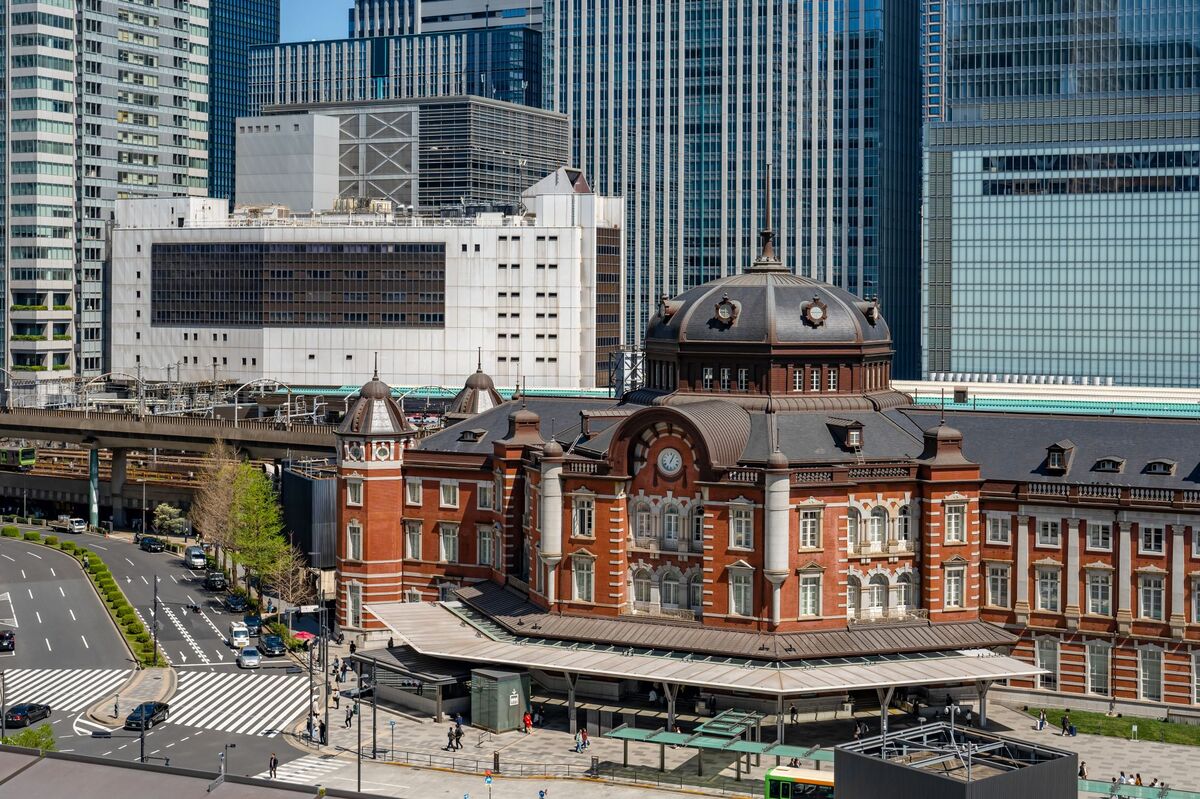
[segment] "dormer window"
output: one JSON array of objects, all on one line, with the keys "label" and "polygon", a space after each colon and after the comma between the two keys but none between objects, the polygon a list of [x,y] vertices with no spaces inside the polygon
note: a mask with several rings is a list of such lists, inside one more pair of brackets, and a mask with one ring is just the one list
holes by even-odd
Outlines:
[{"label": "dormer window", "polygon": [[473,443],[478,442],[486,435],[487,430],[482,428],[475,428],[462,431],[458,440],[461,442]]},{"label": "dormer window", "polygon": [[1145,469],[1145,473],[1153,475],[1173,475],[1175,471],[1176,462],[1171,460],[1161,459],[1148,462]]},{"label": "dormer window", "polygon": [[1064,440],[1051,445],[1047,449],[1045,464],[1046,471],[1053,473],[1066,473],[1070,467],[1070,463],[1074,448],[1074,443],[1068,440]]},{"label": "dormer window", "polygon": [[862,422],[854,420],[830,417],[826,423],[838,446],[844,450],[858,450],[862,449],[864,438]]},{"label": "dormer window", "polygon": [[848,430],[846,440],[848,446],[857,448],[862,446],[862,430],[853,428]]},{"label": "dormer window", "polygon": [[1065,465],[1064,462],[1064,453],[1052,450],[1048,453],[1047,464],[1048,468],[1055,469],[1063,469]]},{"label": "dormer window", "polygon": [[1098,460],[1092,470],[1098,472],[1118,473],[1122,472],[1125,463],[1124,459],[1112,457],[1108,457]]}]

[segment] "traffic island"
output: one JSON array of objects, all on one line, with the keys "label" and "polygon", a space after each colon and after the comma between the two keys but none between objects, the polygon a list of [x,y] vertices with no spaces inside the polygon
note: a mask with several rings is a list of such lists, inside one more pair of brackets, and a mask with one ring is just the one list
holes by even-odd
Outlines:
[{"label": "traffic island", "polygon": [[172,668],[159,668],[136,671],[125,684],[113,694],[97,702],[87,710],[87,717],[95,722],[107,726],[122,726],[124,719],[134,707],[146,702],[168,702],[177,689],[177,673]]}]

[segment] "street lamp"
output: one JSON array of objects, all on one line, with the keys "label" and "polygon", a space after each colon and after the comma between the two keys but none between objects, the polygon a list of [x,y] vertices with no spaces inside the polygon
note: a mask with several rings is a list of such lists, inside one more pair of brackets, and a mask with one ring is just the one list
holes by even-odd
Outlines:
[{"label": "street lamp", "polygon": [[225,776],[228,772],[228,751],[237,747],[237,743],[226,743],[220,756],[221,768],[221,774]]},{"label": "street lamp", "polygon": [[141,484],[142,490],[141,515],[141,525],[139,531],[140,535],[146,535],[146,521],[147,504],[146,487],[147,479],[143,477],[137,480]]}]

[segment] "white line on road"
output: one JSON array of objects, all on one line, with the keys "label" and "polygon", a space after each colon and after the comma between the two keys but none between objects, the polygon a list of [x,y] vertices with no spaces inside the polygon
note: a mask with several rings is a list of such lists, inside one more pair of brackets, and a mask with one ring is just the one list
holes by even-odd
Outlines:
[{"label": "white line on road", "polygon": [[94,544],[90,545],[96,549],[107,551],[108,548],[100,545]]},{"label": "white line on road", "polygon": [[60,592],[60,595],[65,598],[65,592],[61,584],[58,588]]},{"label": "white line on road", "polygon": [[27,550],[27,554],[39,560],[43,560],[41,556],[36,554],[37,553],[29,552]]},{"label": "white line on road", "polygon": [[57,576],[53,567],[50,568],[52,569],[50,569],[52,577],[56,577]]},{"label": "white line on road", "polygon": [[83,641],[85,648],[90,649],[90,645],[88,643],[86,639],[82,634],[81,636],[81,640]]},{"label": "white line on road", "polygon": [[121,749],[125,749],[128,745],[129,744],[125,744],[118,747],[119,751]]},{"label": "white line on road", "polygon": [[22,580],[27,579],[25,571],[22,568],[21,571]]},{"label": "white line on road", "polygon": [[171,744],[167,744],[165,748],[170,748],[177,744],[174,743],[169,743]]},{"label": "white line on road", "polygon": [[76,619],[75,614],[74,614],[72,609],[68,609],[72,619],[74,622]]},{"label": "white line on road", "polygon": [[175,575],[170,575],[171,580],[175,583],[178,584],[178,580],[173,576]]},{"label": "white line on road", "polygon": [[142,574],[141,579],[142,579],[144,584],[149,585],[149,583],[145,576],[143,575]]},{"label": "white line on road", "polygon": [[105,757],[109,756],[112,752],[114,750],[109,750],[101,755],[101,757]]},{"label": "white line on road", "polygon": [[49,638],[44,638],[48,651],[52,652],[52,648],[48,639]]},{"label": "white line on road", "polygon": [[42,624],[42,620],[40,616],[40,612],[36,611],[35,610],[35,615],[37,619],[38,625]]},{"label": "white line on road", "polygon": [[195,601],[190,595],[186,595],[189,601],[189,603],[193,604],[193,605],[197,603]]},{"label": "white line on road", "polygon": [[5,558],[11,562],[15,562],[15,559],[7,555],[3,555],[1,556]]},{"label": "white line on road", "polygon": [[27,589],[28,593],[30,599],[33,599],[32,589]]},{"label": "white line on road", "polygon": [[129,559],[126,557],[125,559],[127,562],[131,567],[135,566],[134,562]]}]

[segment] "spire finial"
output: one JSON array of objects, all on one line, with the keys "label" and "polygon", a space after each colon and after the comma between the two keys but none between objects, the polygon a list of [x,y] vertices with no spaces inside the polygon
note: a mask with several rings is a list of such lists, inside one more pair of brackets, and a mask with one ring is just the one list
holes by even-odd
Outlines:
[{"label": "spire finial", "polygon": [[374,352],[374,368],[373,379],[377,380],[379,379],[378,366],[378,352]]},{"label": "spire finial", "polygon": [[772,210],[772,173],[770,161],[766,164],[765,193],[765,217],[760,233],[760,253],[752,266],[768,269],[777,269],[780,264],[774,248],[774,235],[771,228]]},{"label": "spire finial", "polygon": [[481,354],[482,348],[480,345],[477,349],[477,372],[482,372],[482,365]]},{"label": "spire finial", "polygon": [[945,424],[945,391],[944,387],[941,387],[940,392],[940,424],[943,425]]}]

